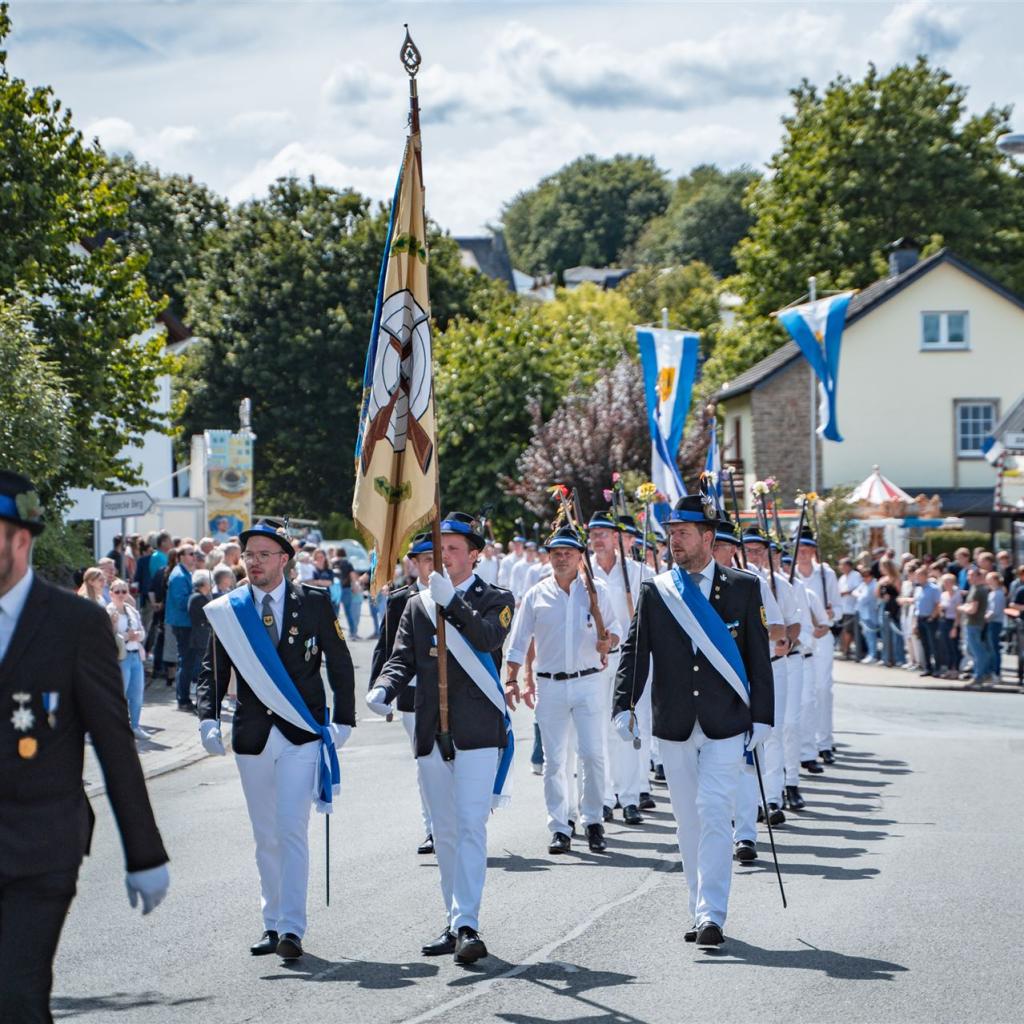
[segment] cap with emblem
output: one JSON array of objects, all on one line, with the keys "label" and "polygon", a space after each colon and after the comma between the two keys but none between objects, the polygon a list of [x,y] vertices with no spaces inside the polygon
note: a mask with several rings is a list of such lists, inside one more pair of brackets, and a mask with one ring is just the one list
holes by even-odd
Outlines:
[{"label": "cap with emblem", "polygon": [[716,521],[715,542],[723,542],[738,546],[740,543],[738,531],[736,525],[730,521],[725,519],[720,519]]},{"label": "cap with emblem", "polygon": [[408,556],[411,557],[426,553],[432,553],[433,549],[432,535],[428,532],[424,532],[416,535],[413,540],[408,552]]},{"label": "cap with emblem", "polygon": [[617,522],[621,531],[626,533],[635,538],[642,538],[642,533],[635,520],[632,515],[625,514],[617,516]]},{"label": "cap with emblem", "polygon": [[239,534],[239,539],[244,551],[249,541],[257,537],[265,537],[278,543],[284,553],[288,554],[291,558],[294,554],[294,549],[286,533],[283,523],[276,519],[262,518],[255,523],[249,530],[243,531]]},{"label": "cap with emblem", "polygon": [[466,537],[472,547],[479,551],[483,549],[486,543],[485,539],[478,531],[477,522],[473,517],[461,512],[451,512],[444,516],[440,525],[440,534],[458,534]]},{"label": "cap with emblem", "polygon": [[584,545],[575,529],[570,526],[563,526],[548,538],[546,546],[549,551],[559,548],[570,547],[582,552],[585,549]]},{"label": "cap with emblem", "polygon": [[10,522],[27,530],[35,536],[43,531],[42,509],[38,493],[30,480],[20,474],[6,470],[0,470],[0,519]]},{"label": "cap with emblem", "polygon": [[709,525],[714,525],[718,518],[714,505],[707,502],[704,495],[683,495],[674,505],[668,516],[668,523],[681,523],[685,522],[702,523]]},{"label": "cap with emblem", "polygon": [[595,511],[588,522],[587,529],[602,528],[617,530],[618,526],[613,515],[610,511]]}]

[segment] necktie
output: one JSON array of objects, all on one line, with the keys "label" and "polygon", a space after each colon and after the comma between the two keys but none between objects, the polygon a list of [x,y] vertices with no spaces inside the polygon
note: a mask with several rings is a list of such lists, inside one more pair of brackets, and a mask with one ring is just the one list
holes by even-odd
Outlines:
[{"label": "necktie", "polygon": [[692,582],[700,589],[705,577],[702,572],[690,572],[689,575]]},{"label": "necktie", "polygon": [[272,604],[272,599],[270,594],[265,594],[262,602],[263,622],[274,647],[278,646],[279,637],[273,613]]}]

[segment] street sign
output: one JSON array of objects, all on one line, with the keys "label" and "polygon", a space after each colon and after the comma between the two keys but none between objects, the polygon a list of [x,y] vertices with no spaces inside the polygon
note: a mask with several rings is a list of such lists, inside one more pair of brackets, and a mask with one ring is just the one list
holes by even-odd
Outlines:
[{"label": "street sign", "polygon": [[145,491],[135,491],[106,493],[101,496],[101,519],[121,519],[145,515],[153,505],[153,498]]}]

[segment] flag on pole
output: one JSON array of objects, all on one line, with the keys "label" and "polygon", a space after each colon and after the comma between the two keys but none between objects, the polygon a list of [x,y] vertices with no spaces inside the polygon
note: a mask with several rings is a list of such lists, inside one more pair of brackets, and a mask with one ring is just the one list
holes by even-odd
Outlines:
[{"label": "flag on pole", "polygon": [[984,437],[982,444],[982,452],[986,460],[993,465],[997,465],[1004,454],[1006,450],[1004,446],[998,439],[991,435]]},{"label": "flag on pole", "polygon": [[652,443],[652,483],[673,503],[686,492],[676,459],[691,401],[699,354],[699,334],[657,328],[637,327],[637,338],[645,384],[645,396]]},{"label": "flag on pole", "polygon": [[841,342],[848,303],[855,292],[849,291],[785,309],[778,313],[778,318],[804,355],[818,379],[821,396],[818,436],[840,443],[843,439],[839,432],[836,419],[837,382]]},{"label": "flag on pole", "polygon": [[717,437],[717,421],[712,416],[710,426],[710,437],[705,464],[705,471],[709,476],[710,482],[716,497],[716,504],[719,509],[723,509],[722,472],[720,453]]},{"label": "flag on pole", "polygon": [[370,592],[374,594],[390,580],[406,540],[433,519],[438,483],[425,213],[419,132],[414,130],[408,138],[392,205],[381,267],[373,323],[364,373],[362,404],[355,451],[356,475],[352,515],[357,527],[371,540],[377,561]]}]

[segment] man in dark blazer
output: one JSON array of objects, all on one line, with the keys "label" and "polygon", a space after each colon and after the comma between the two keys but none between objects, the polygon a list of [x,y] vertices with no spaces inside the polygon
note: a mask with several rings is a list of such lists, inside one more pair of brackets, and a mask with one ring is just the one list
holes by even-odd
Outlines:
[{"label": "man in dark blazer", "polygon": [[[308,825],[320,750],[319,736],[277,715],[258,697],[217,634],[214,606],[233,597],[234,591],[205,607],[214,629],[199,678],[197,697],[203,747],[213,754],[225,754],[220,729],[220,708],[233,670],[237,680],[237,703],[232,726],[232,743],[255,839],[264,926],[263,936],[249,949],[254,956],[276,953],[286,960],[303,956],[309,864]],[[274,520],[262,520],[240,535],[249,582],[248,593],[274,643],[277,654],[315,722],[326,723],[326,699],[321,673],[321,658],[326,655],[328,683],[334,695],[330,729],[336,746],[342,747],[355,724],[353,664],[326,590],[291,585],[284,574],[293,550],[281,526]]]},{"label": "man in dark blazer", "polygon": [[[457,963],[471,963],[488,954],[478,933],[480,904],[485,880],[487,852],[486,829],[497,770],[508,741],[504,716],[448,648],[447,669],[449,732],[455,748],[453,759],[445,759],[439,737],[441,729],[437,635],[422,593],[411,596],[401,617],[393,652],[367,696],[367,703],[377,714],[390,714],[391,704],[415,677],[415,749],[430,810],[447,922],[439,938],[421,949],[426,956],[453,954]],[[497,681],[501,665],[501,650],[513,618],[514,600],[510,591],[482,582],[472,571],[485,542],[471,516],[452,512],[441,522],[441,560],[447,573],[431,572],[429,579],[429,598],[444,620],[446,632],[458,631],[475,651],[494,662],[496,692],[503,693]]]},{"label": "man in dark blazer", "polygon": [[[372,655],[368,690],[372,689],[394,647],[400,620],[409,599],[417,592],[427,588],[430,574],[434,567],[432,539],[430,533],[421,533],[414,538],[407,556],[416,568],[416,577],[407,584],[392,591],[387,600],[383,627],[380,632]],[[398,694],[396,706],[411,744],[415,744],[415,677]],[[420,760],[416,759],[416,771],[421,804],[421,813],[425,837],[417,848],[417,854],[427,855],[435,853],[430,815],[419,767]]]},{"label": "man in dark blazer", "polygon": [[133,908],[141,896],[144,915],[160,904],[168,889],[167,857],[155,822],[130,726],[113,632],[103,608],[40,580],[31,569],[32,544],[43,528],[39,499],[31,482],[18,474],[0,469],[0,776],[4,780],[0,788],[0,1018],[5,1022],[48,1022],[53,960],[63,924],[75,892],[79,865],[89,850],[94,818],[83,788],[84,735],[89,733],[100,764],[123,843],[127,869],[126,885]]},{"label": "man in dark blazer", "polygon": [[[615,725],[624,741],[632,741],[635,720],[632,711],[647,682],[648,668],[653,658],[652,703],[653,735],[657,737],[677,824],[677,836],[689,891],[689,908],[693,925],[683,937],[704,946],[721,946],[728,902],[733,849],[731,819],[745,749],[763,743],[773,722],[774,696],[768,636],[759,580],[749,573],[718,566],[711,556],[717,522],[714,507],[702,494],[680,498],[666,523],[676,568],[644,583],[618,670],[614,710]],[[678,614],[686,621],[686,606],[678,591],[689,588],[690,599],[724,620],[720,646],[708,645],[693,625],[686,632]],[[730,670],[721,654],[731,637],[745,670],[746,683]]]}]

